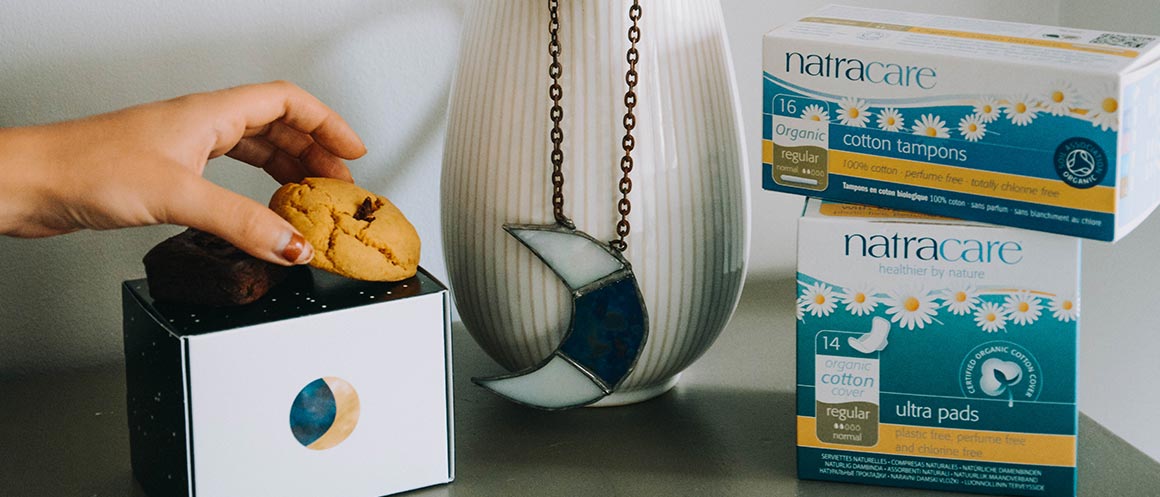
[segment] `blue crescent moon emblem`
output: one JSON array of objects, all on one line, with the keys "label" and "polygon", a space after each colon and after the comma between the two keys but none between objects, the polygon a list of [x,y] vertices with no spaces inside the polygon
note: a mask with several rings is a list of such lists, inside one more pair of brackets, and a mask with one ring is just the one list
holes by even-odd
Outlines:
[{"label": "blue crescent moon emblem", "polygon": [[330,376],[314,380],[301,389],[291,405],[289,420],[292,434],[302,446],[312,450],[324,450],[332,448],[346,440],[356,428],[360,414],[360,401],[357,393],[352,385],[341,378]]},{"label": "blue crescent moon emblem", "polygon": [[538,365],[509,375],[486,378],[473,378],[474,382],[510,400],[529,406],[549,410],[567,409],[591,404],[611,394],[631,372],[643,350],[647,337],[648,323],[647,311],[631,266],[621,255],[585,233],[559,225],[505,225],[504,229],[541,259],[571,291],[573,299],[570,325],[557,349]]}]

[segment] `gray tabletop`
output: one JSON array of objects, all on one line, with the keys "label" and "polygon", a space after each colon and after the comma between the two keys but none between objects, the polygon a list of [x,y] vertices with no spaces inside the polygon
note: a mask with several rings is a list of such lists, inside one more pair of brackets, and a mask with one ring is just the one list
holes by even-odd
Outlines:
[{"label": "gray tabletop", "polygon": [[[500,372],[457,323],[454,330],[457,473],[455,483],[412,492],[417,496],[575,495],[630,496],[728,495],[733,496],[824,496],[929,495],[933,492],[802,481],[795,479],[792,309],[769,305],[773,302],[792,302],[793,281],[750,281],[737,314],[714,347],[684,374],[677,388],[662,397],[633,406],[546,413],[519,407],[494,397],[471,384],[470,377]],[[127,424],[124,409],[124,376],[121,364],[110,364],[103,368],[0,380],[0,496],[143,496],[130,475]],[[1079,493],[1085,496],[1152,496],[1160,494],[1160,465],[1085,416],[1080,422]]]}]

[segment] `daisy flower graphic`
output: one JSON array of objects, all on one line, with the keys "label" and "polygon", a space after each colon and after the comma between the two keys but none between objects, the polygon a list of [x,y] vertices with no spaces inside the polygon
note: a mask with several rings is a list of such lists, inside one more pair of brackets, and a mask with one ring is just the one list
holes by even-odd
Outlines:
[{"label": "daisy flower graphic", "polygon": [[993,333],[1005,329],[1008,317],[1004,309],[998,304],[991,302],[984,302],[975,313],[975,321],[980,328],[989,333]]},{"label": "daisy flower graphic", "polygon": [[1033,323],[1040,317],[1042,306],[1036,296],[1027,291],[1021,291],[1007,296],[1004,303],[1004,309],[1012,322],[1019,325],[1027,325]]},{"label": "daisy flower graphic", "polygon": [[1031,123],[1037,117],[1038,109],[1035,107],[1036,101],[1027,95],[1018,96],[1010,98],[1008,103],[1004,109],[1005,116],[1014,124],[1018,126],[1025,126]]},{"label": "daisy flower graphic", "polygon": [[977,141],[983,138],[986,132],[986,126],[979,114],[971,114],[961,119],[959,123],[959,130],[964,139],[973,142]]},{"label": "daisy flower graphic", "polygon": [[942,118],[932,114],[923,114],[915,123],[912,127],[913,133],[917,135],[942,138],[948,138],[949,136],[945,121]]},{"label": "daisy flower graphic", "polygon": [[834,293],[833,288],[821,282],[807,286],[801,298],[805,304],[805,311],[814,316],[819,317],[828,316],[835,308],[837,304]]},{"label": "daisy flower graphic", "polygon": [[980,303],[980,299],[977,291],[973,285],[966,284],[944,290],[941,296],[944,301],[944,304],[953,315],[964,315],[969,313],[975,309]]},{"label": "daisy flower graphic", "polygon": [[1070,322],[1078,319],[1079,313],[1078,302],[1073,298],[1061,295],[1056,295],[1049,303],[1048,309],[1052,312],[1053,317],[1062,322]]},{"label": "daisy flower graphic", "polygon": [[1089,112],[1088,117],[1092,120],[1093,126],[1097,126],[1104,130],[1117,130],[1119,117],[1119,96],[1115,87],[1108,85],[1103,87],[1095,99],[1092,100],[1092,107]]},{"label": "daisy flower graphic", "polygon": [[840,296],[841,302],[845,304],[845,309],[854,315],[859,316],[868,315],[872,313],[878,304],[878,300],[874,295],[874,291],[867,287],[863,286],[859,287],[845,288],[843,294]]},{"label": "daisy flower graphic", "polygon": [[839,109],[837,113],[838,120],[842,124],[857,127],[864,127],[869,120],[870,115],[867,111],[869,105],[862,99],[846,97],[839,102]]},{"label": "daisy flower graphic", "polygon": [[877,126],[884,131],[896,132],[903,128],[904,124],[904,120],[902,114],[896,109],[892,107],[883,108],[878,114],[877,121]]},{"label": "daisy flower graphic", "polygon": [[937,306],[930,292],[920,289],[909,289],[890,293],[884,302],[887,307],[886,313],[891,316],[891,321],[899,323],[901,327],[912,330],[916,327],[922,329],[926,324],[930,324],[937,313]]},{"label": "daisy flower graphic", "polygon": [[1000,105],[996,99],[988,97],[980,100],[973,105],[974,113],[981,117],[980,118],[981,122],[988,123],[995,121],[1000,117]]},{"label": "daisy flower graphic", "polygon": [[802,119],[824,122],[829,122],[829,115],[827,110],[820,105],[812,104],[805,107],[801,116]]},{"label": "daisy flower graphic", "polygon": [[1042,102],[1048,112],[1053,115],[1060,116],[1069,114],[1072,108],[1080,107],[1079,95],[1072,84],[1064,80],[1055,80],[1048,88],[1046,95]]},{"label": "daisy flower graphic", "polygon": [[796,299],[795,309],[796,319],[799,321],[804,321],[806,303],[804,298],[800,297]]}]

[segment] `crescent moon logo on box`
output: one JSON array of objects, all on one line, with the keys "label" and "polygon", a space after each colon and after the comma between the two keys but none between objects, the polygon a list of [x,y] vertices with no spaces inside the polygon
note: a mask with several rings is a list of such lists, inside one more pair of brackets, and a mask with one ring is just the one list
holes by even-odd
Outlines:
[{"label": "crescent moon logo on box", "polygon": [[291,405],[289,422],[292,434],[301,445],[312,450],[325,450],[337,446],[349,437],[357,425],[360,413],[360,401],[357,393],[351,384],[338,377],[325,377],[314,380],[301,389]]}]

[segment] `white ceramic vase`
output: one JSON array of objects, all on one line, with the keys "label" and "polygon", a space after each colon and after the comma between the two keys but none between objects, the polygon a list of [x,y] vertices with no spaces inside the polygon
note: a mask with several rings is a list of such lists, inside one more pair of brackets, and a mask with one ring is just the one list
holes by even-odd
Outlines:
[{"label": "white ceramic vase", "polygon": [[[636,273],[649,316],[649,337],[635,369],[616,393],[596,405],[614,405],[640,401],[659,395],[675,385],[680,373],[707,350],[725,326],[738,301],[748,258],[749,195],[744,141],[734,74],[718,0],[660,0],[642,2],[635,160],[627,258]],[[537,364],[554,351],[569,323],[571,298],[565,287],[539,259],[502,229],[503,223],[551,224],[548,20],[547,2],[534,0],[480,0],[471,4],[466,17],[458,68],[452,89],[442,173],[442,219],[446,261],[456,306],[469,332],[490,356],[513,372]],[[560,2],[563,76],[565,211],[578,228],[604,241],[614,238],[624,103],[629,0],[575,0]]]}]

